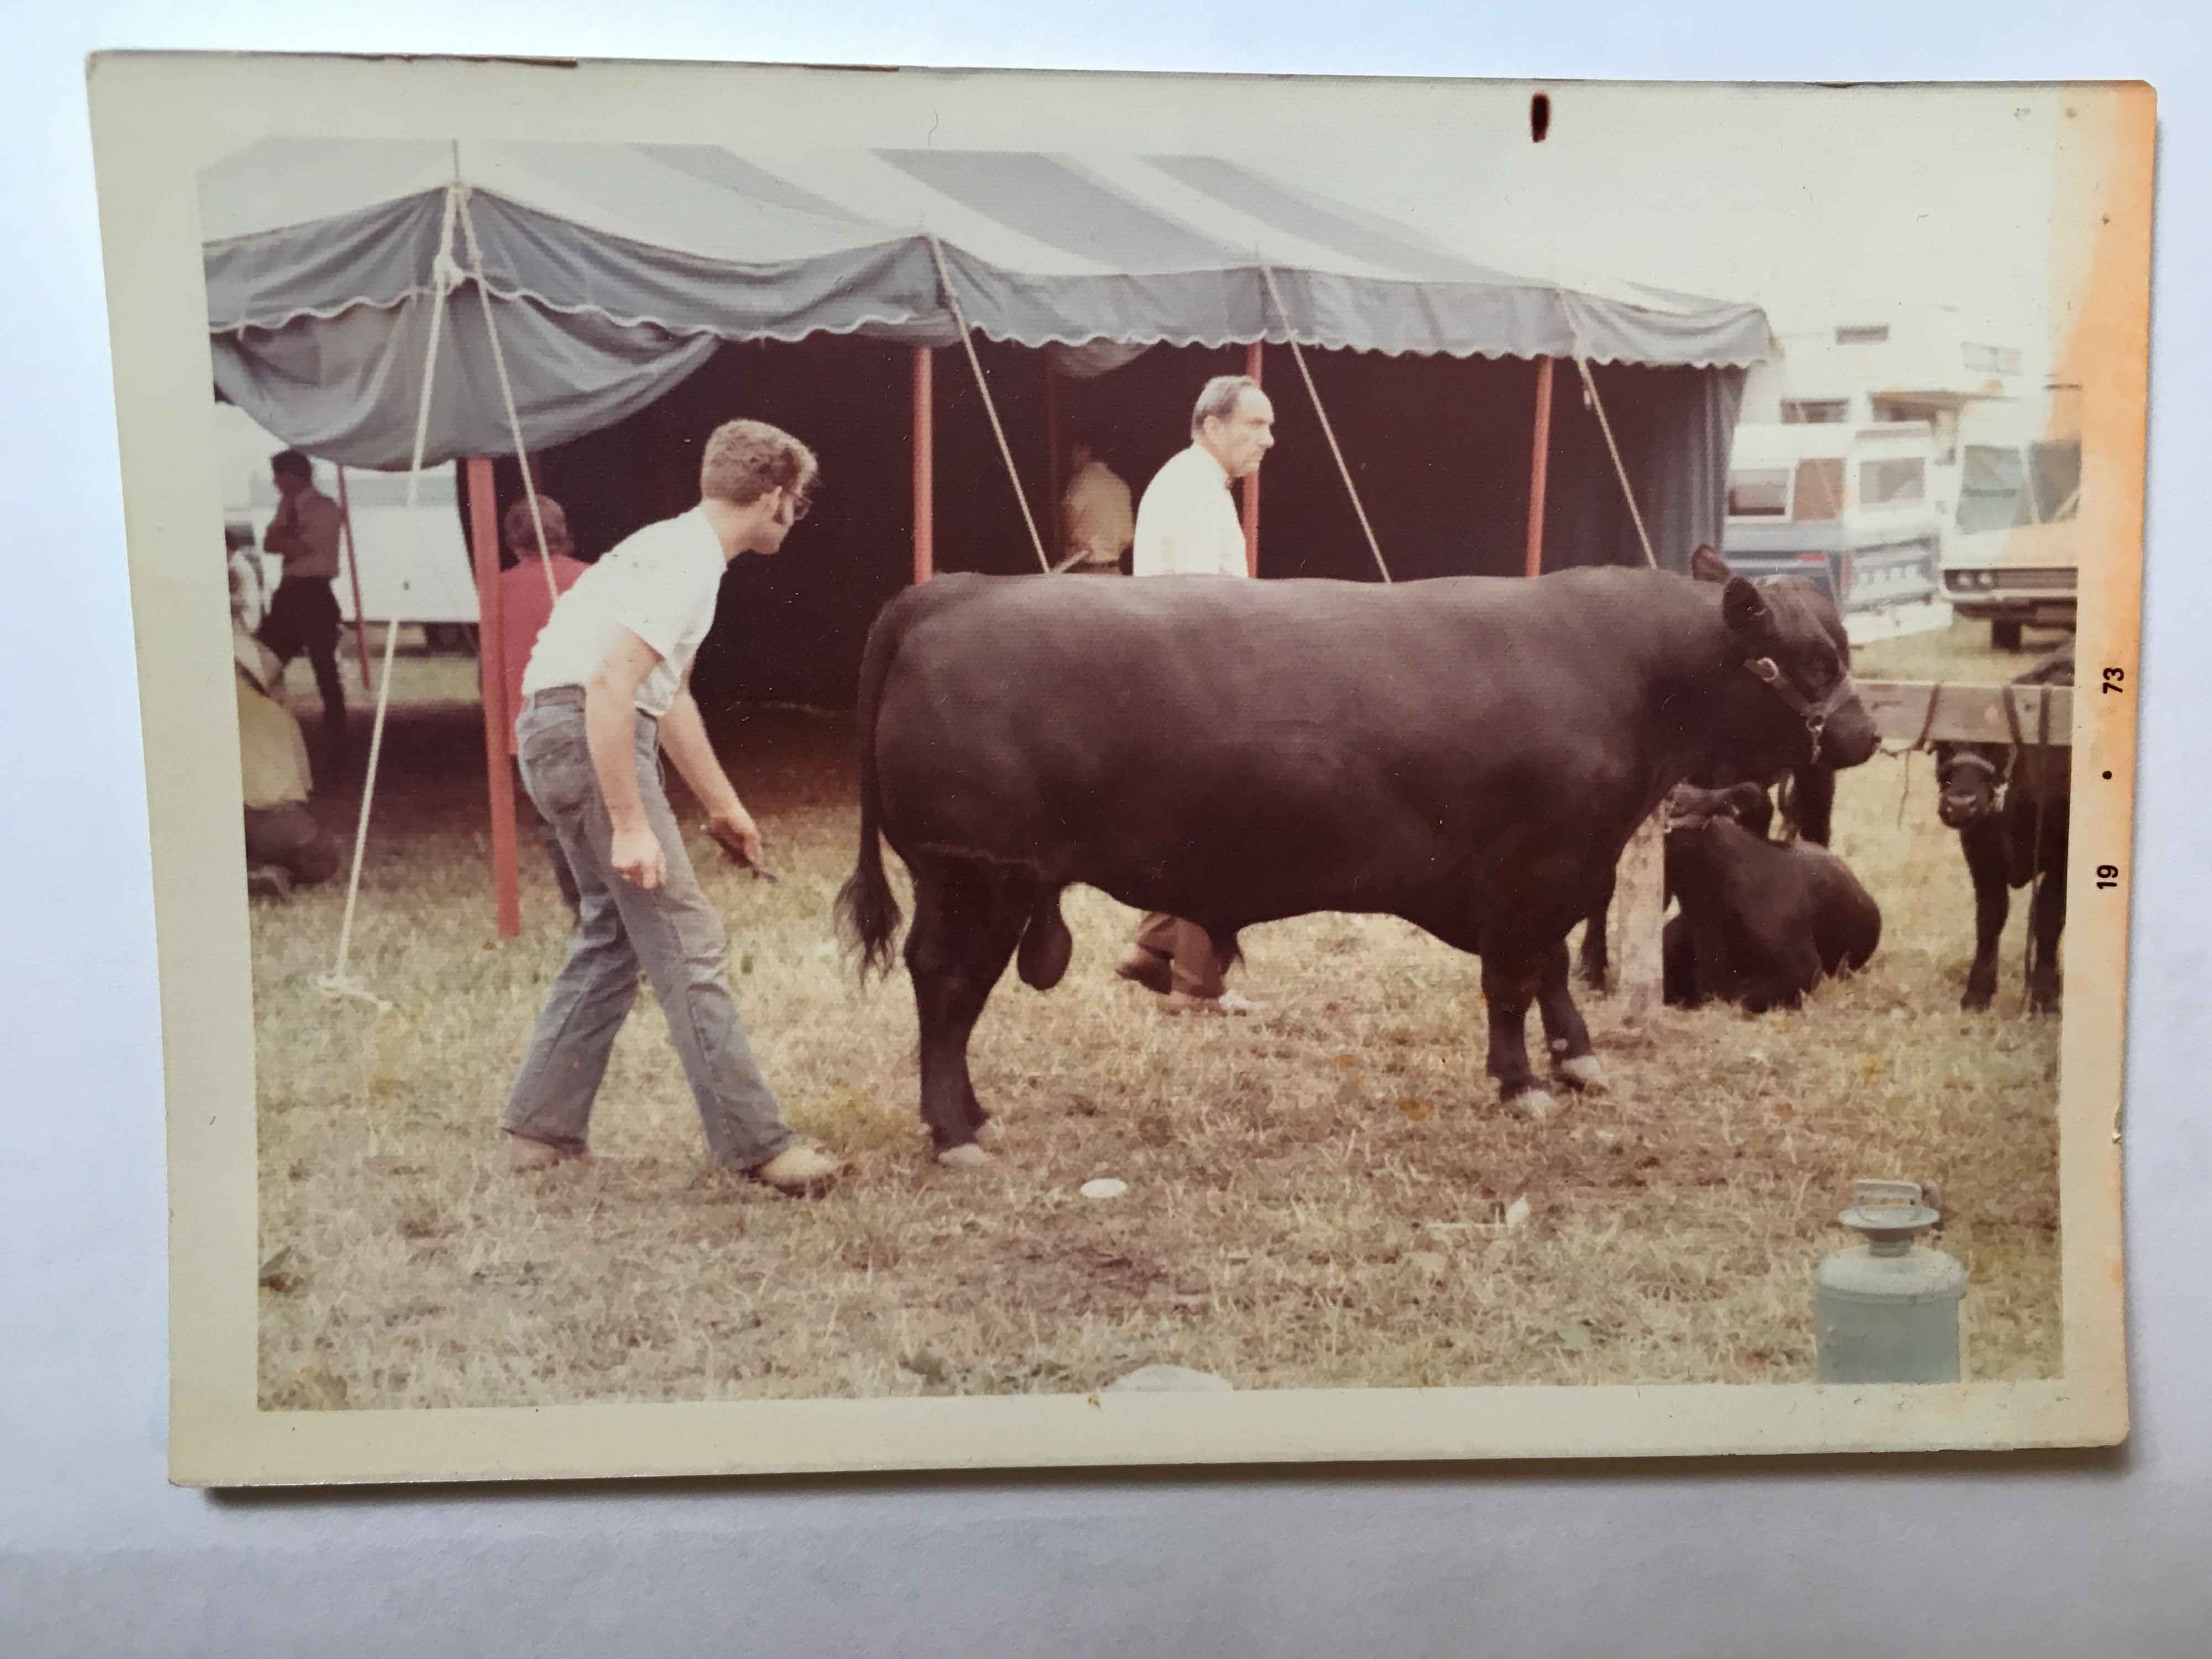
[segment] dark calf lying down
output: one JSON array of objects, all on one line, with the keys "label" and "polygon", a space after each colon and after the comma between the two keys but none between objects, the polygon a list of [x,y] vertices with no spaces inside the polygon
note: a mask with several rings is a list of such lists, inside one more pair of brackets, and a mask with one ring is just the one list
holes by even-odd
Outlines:
[{"label": "dark calf lying down", "polygon": [[1878,946],[1881,924],[1879,906],[1841,860],[1821,847],[1767,841],[1764,835],[1770,811],[1764,791],[1753,784],[1722,791],[1680,788],[1669,798],[1665,845],[1666,881],[1681,911],[1666,925],[1663,939],[1663,991],[1668,1005],[1693,1006],[1711,998],[1737,1004],[1753,1012],[1798,1005],[1821,977],[1862,968]]}]

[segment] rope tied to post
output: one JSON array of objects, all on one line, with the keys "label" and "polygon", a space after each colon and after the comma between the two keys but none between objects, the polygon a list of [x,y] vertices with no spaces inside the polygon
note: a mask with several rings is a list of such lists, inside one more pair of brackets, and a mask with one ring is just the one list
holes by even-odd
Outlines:
[{"label": "rope tied to post", "polygon": [[1056,574],[1047,555],[1012,454],[1011,450],[975,347],[971,331],[939,240],[933,233],[925,232],[944,295],[953,315],[981,398],[1041,569],[1047,574]]}]

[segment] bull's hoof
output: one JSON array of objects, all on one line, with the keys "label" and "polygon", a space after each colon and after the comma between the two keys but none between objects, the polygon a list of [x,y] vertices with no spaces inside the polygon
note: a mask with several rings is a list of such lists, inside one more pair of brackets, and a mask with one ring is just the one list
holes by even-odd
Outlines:
[{"label": "bull's hoof", "polygon": [[1976,1012],[1986,1011],[1990,1006],[1992,999],[1992,994],[1990,991],[1969,988],[1961,998],[1960,1006],[1963,1012]]},{"label": "bull's hoof", "polygon": [[1006,1133],[1003,1125],[995,1120],[988,1120],[975,1128],[975,1141],[978,1146],[988,1148],[997,1146],[1004,1139]]},{"label": "bull's hoof", "polygon": [[1558,1061],[1553,1069],[1559,1079],[1577,1091],[1602,1095],[1609,1091],[1609,1085],[1601,1064],[1595,1054],[1585,1054]]},{"label": "bull's hoof", "polygon": [[939,1151],[935,1156],[936,1164],[946,1168],[959,1170],[979,1170],[989,1167],[994,1161],[981,1146],[969,1142]]},{"label": "bull's hoof", "polygon": [[1550,1118],[1557,1109],[1556,1102],[1549,1093],[1540,1088],[1529,1088],[1509,1097],[1504,1102],[1508,1109],[1532,1122],[1541,1123]]}]

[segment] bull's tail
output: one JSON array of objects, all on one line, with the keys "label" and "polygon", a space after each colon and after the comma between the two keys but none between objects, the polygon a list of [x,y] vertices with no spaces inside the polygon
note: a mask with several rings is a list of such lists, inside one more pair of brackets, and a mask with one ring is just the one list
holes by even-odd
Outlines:
[{"label": "bull's tail", "polygon": [[881,849],[881,806],[876,751],[876,726],[883,693],[903,629],[896,601],[879,614],[867,637],[860,665],[856,715],[860,799],[859,842],[855,868],[837,895],[835,905],[840,932],[848,948],[859,953],[860,978],[864,983],[869,973],[889,974],[893,946],[903,916],[885,874]]}]

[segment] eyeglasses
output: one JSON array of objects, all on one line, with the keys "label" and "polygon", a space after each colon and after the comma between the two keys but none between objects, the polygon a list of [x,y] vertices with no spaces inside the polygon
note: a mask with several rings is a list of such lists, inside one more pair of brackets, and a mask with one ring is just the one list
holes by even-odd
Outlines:
[{"label": "eyeglasses", "polygon": [[790,521],[794,524],[805,519],[811,510],[812,502],[809,497],[787,489],[785,493],[786,501],[788,507]]}]

